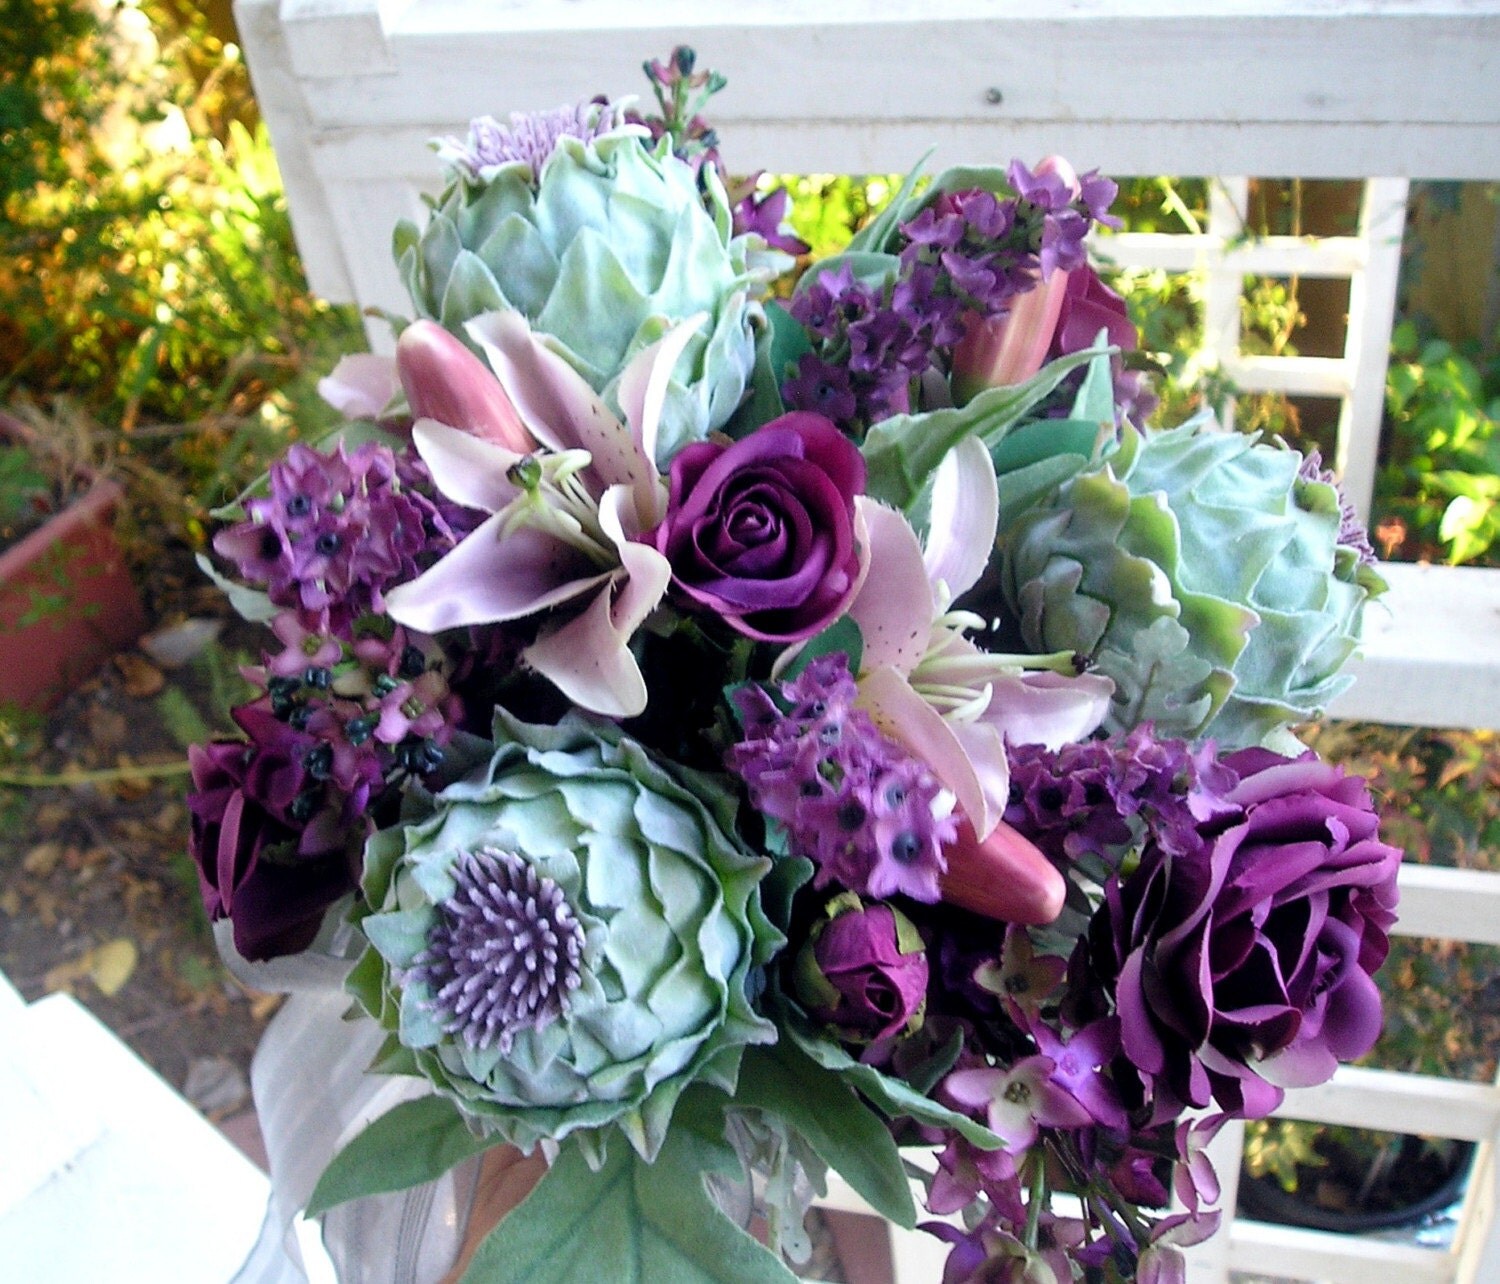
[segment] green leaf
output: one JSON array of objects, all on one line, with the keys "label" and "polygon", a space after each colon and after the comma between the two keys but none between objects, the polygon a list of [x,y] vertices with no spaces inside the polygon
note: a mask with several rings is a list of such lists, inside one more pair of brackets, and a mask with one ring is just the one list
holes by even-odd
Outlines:
[{"label": "green leaf", "polygon": [[1080,456],[1080,466],[1094,457],[1101,433],[1100,423],[1077,419],[1059,420],[1041,419],[1022,424],[1007,435],[991,453],[997,476],[1002,479],[1009,474],[1046,459],[1067,455]]},{"label": "green leaf", "polygon": [[1106,425],[1112,430],[1115,422],[1113,384],[1111,361],[1113,349],[1108,349],[1108,329],[1101,329],[1095,340],[1096,355],[1089,365],[1087,373],[1075,399],[1070,416],[1074,420],[1090,421],[1097,425]]},{"label": "green leaf", "polygon": [[597,1170],[591,1170],[578,1145],[565,1145],[533,1193],[498,1224],[477,1251],[461,1284],[663,1284],[793,1284],[795,1278],[774,1255],[727,1219],[707,1195],[703,1179],[706,1172],[740,1170],[734,1152],[722,1140],[722,1097],[714,1108],[698,1094],[683,1097],[656,1162],[647,1165],[631,1147],[614,1142]]},{"label": "green leaf", "polygon": [[963,407],[892,417],[872,426],[861,449],[867,463],[867,495],[908,513],[918,505],[936,469],[951,448],[967,436],[977,435],[993,452],[1017,424],[1061,383],[1070,371],[1090,361],[1097,354],[1090,350],[1065,356],[1049,364],[1029,380],[1019,385],[984,390]]},{"label": "green leaf", "polygon": [[803,1137],[820,1158],[843,1177],[880,1215],[908,1229],[915,1225],[915,1210],[900,1154],[886,1126],[836,1073],[821,1068],[787,1039],[773,1046],[747,1049],[735,1097],[736,1104],[755,1107],[778,1117]]},{"label": "green leaf", "polygon": [[769,326],[757,339],[756,358],[751,381],[751,395],[736,413],[726,430],[730,436],[739,438],[780,416],[785,409],[779,388],[803,354],[812,350],[807,333],[783,306],[771,300],[764,306]]},{"label": "green leaf", "polygon": [[856,233],[849,241],[846,252],[884,252],[889,250],[899,225],[914,216],[923,198],[915,196],[915,189],[927,159],[932,154],[930,149],[917,163],[905,178],[899,192],[880,213]]},{"label": "green leaf", "polygon": [[213,732],[193,702],[179,686],[168,686],[158,696],[155,702],[158,715],[172,738],[183,748],[205,743],[212,738]]},{"label": "green leaf", "polygon": [[782,856],[775,860],[772,869],[760,883],[760,895],[762,907],[770,921],[785,933],[791,921],[793,900],[796,892],[812,878],[814,871],[812,862],[802,857]]},{"label": "green leaf", "polygon": [[1004,1148],[1003,1140],[983,1125],[942,1105],[917,1091],[905,1083],[855,1059],[834,1042],[801,1029],[794,1019],[782,1019],[779,1024],[811,1059],[825,1069],[837,1072],[891,1118],[910,1118],[920,1122],[955,1130],[981,1149],[990,1150]]},{"label": "green leaf", "polygon": [[310,1196],[305,1216],[314,1217],[337,1205],[356,1198],[401,1190],[435,1179],[469,1157],[497,1144],[497,1139],[474,1136],[455,1105],[443,1097],[429,1096],[398,1105],[374,1121],[334,1157]]},{"label": "green leaf", "polygon": [[808,641],[779,677],[782,682],[793,681],[815,660],[825,655],[843,653],[848,656],[850,673],[857,674],[861,669],[863,642],[861,631],[853,619],[843,616]]}]

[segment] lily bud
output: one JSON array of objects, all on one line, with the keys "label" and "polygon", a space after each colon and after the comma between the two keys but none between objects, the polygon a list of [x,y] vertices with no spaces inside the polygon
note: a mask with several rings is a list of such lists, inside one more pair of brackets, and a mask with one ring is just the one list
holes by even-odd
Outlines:
[{"label": "lily bud", "polygon": [[1063,908],[1066,890],[1065,880],[1037,847],[1003,821],[982,841],[966,818],[960,824],[956,840],[944,849],[948,868],[939,880],[942,901],[996,920],[1027,925],[1044,925],[1055,920]]},{"label": "lily bud", "polygon": [[538,446],[493,372],[458,339],[438,323],[421,318],[405,328],[398,342],[395,361],[414,419],[427,418],[493,442],[519,454],[529,454]]},{"label": "lily bud", "polygon": [[972,313],[966,319],[965,334],[954,349],[952,359],[954,397],[961,406],[985,389],[1020,384],[1040,370],[1053,343],[1070,273],[1056,270],[1034,288],[1013,300],[1007,312],[988,319]]},{"label": "lily bud", "polygon": [[1049,155],[1041,160],[1032,172],[1035,176],[1040,177],[1052,175],[1056,177],[1070,195],[1070,199],[1077,200],[1082,194],[1082,185],[1076,170],[1069,161],[1059,155]]}]

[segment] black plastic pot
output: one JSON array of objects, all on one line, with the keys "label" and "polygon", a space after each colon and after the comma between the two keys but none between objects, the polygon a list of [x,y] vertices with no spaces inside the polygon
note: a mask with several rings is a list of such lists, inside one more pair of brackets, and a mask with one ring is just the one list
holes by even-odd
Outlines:
[{"label": "black plastic pot", "polygon": [[[1334,1147],[1327,1166],[1298,1166],[1298,1191],[1288,1193],[1274,1177],[1241,1174],[1238,1199],[1238,1213],[1255,1219],[1323,1231],[1357,1234],[1415,1225],[1453,1205],[1462,1197],[1476,1147],[1468,1142],[1434,1142],[1415,1136],[1398,1137],[1396,1151],[1385,1162],[1386,1175],[1375,1169],[1370,1159],[1343,1147]],[[1333,1187],[1344,1196],[1335,1207],[1319,1196]]]}]

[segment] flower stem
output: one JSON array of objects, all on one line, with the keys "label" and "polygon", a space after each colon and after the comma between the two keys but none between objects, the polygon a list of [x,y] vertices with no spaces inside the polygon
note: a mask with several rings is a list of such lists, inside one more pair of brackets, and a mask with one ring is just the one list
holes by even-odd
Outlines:
[{"label": "flower stem", "polygon": [[0,770],[0,785],[27,788],[69,787],[82,784],[167,776],[186,775],[192,769],[186,759],[174,762],[84,770],[72,769],[53,774],[33,772]]},{"label": "flower stem", "polygon": [[1038,1245],[1040,1217],[1047,1200],[1046,1165],[1044,1155],[1037,1152],[1031,1177],[1031,1182],[1027,1207],[1027,1222],[1024,1234],[1024,1243],[1028,1250],[1035,1251]]}]

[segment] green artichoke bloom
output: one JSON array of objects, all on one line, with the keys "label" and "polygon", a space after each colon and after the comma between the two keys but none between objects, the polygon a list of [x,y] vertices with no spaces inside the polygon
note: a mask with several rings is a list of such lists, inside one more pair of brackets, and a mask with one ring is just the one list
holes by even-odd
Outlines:
[{"label": "green artichoke bloom", "polygon": [[746,850],[735,836],[728,793],[683,772],[669,773],[618,731],[571,717],[556,727],[527,725],[497,711],[494,757],[482,768],[430,798],[424,814],[374,836],[367,847],[361,927],[370,944],[351,974],[350,989],[390,1034],[377,1069],[422,1074],[483,1127],[524,1148],[575,1132],[597,1147],[597,1130],[618,1124],[645,1159],[654,1159],[682,1089],[701,1080],[732,1092],[744,1046],[775,1041],[775,1027],[753,1010],[746,985],[784,942],[761,911],[758,885],[771,862]]},{"label": "green artichoke bloom", "polygon": [[1167,431],[1125,429],[1120,449],[1098,466],[1072,477],[1001,533],[1002,589],[1025,647],[1039,653],[1069,649],[1087,656],[1117,687],[1107,727],[1118,732],[1150,719],[1160,734],[1214,737],[1223,749],[1274,739],[1287,725],[1315,716],[1353,680],[1338,670],[1357,648],[1364,602],[1384,586],[1353,547],[1340,541],[1342,517],[1337,487],[1303,473],[1300,453],[1249,435],[1219,432],[1204,419]]},{"label": "green artichoke bloom", "polygon": [[417,313],[461,335],[463,322],[490,310],[517,309],[616,411],[618,377],[631,358],[680,321],[702,313],[707,317],[674,370],[658,442],[658,461],[663,467],[681,446],[726,423],[743,398],[754,364],[756,335],[765,318],[758,299],[770,274],[758,235],[732,236],[732,207],[712,167],[704,168],[705,191],[691,168],[670,153],[670,138],[652,146],[639,127],[624,126],[585,138],[564,133],[536,166],[524,159],[484,166],[456,163],[423,231],[405,220],[395,230],[394,254]]}]

